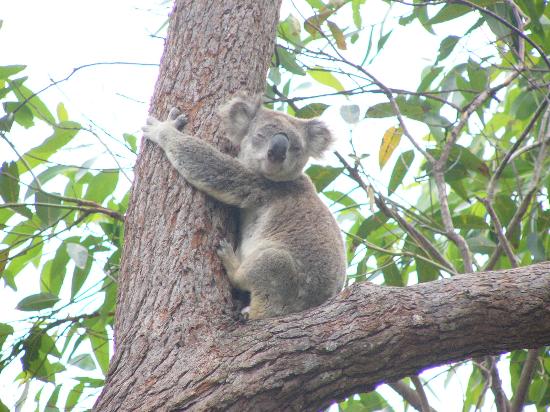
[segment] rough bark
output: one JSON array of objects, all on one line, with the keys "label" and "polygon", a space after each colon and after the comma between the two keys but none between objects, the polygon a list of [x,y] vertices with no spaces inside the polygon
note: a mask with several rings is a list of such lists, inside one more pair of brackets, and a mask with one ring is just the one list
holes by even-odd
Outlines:
[{"label": "rough bark", "polygon": [[[139,157],[127,221],[115,329],[115,353],[106,385],[94,409],[102,411],[226,410],[316,410],[353,393],[369,390],[382,382],[392,381],[430,367],[461,359],[550,343],[550,262],[503,272],[477,273],[406,288],[384,288],[366,284],[352,286],[321,307],[287,317],[244,323],[236,322],[229,286],[214,251],[219,239],[232,231],[230,211],[189,187],[169,165],[160,150],[147,143]],[[170,106],[177,105],[190,115],[190,131],[221,147],[222,142],[213,110],[235,90],[262,91],[272,50],[279,2],[267,0],[248,2],[237,1],[176,1],[152,106],[154,114],[163,118]]]},{"label": "rough bark", "polygon": [[[162,408],[179,389],[170,382],[167,387],[158,382],[159,377],[173,375],[175,370],[195,369],[193,353],[195,345],[200,347],[208,334],[207,330],[230,320],[234,314],[230,288],[214,250],[221,237],[233,234],[230,210],[193,189],[173,169],[160,149],[147,142],[142,149],[135,168],[135,180],[125,225],[125,242],[118,285],[119,289],[115,326],[115,351],[105,389],[96,404],[96,410],[140,410],[140,403],[145,400]],[[222,135],[215,113],[216,107],[237,91],[263,93],[267,71],[273,50],[280,0],[239,1],[177,0],[171,15],[165,49],[150,110],[157,118],[165,118],[170,108],[177,105],[190,119],[187,130],[226,151],[232,150]]]}]

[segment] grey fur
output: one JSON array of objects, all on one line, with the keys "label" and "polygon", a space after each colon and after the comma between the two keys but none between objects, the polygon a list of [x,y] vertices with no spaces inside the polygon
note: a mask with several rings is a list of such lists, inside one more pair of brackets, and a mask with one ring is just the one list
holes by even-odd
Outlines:
[{"label": "grey fur", "polygon": [[251,293],[249,318],[257,319],[297,312],[320,304],[339,292],[344,284],[346,263],[343,242],[337,225],[329,210],[318,197],[311,181],[302,171],[309,157],[319,157],[332,142],[332,136],[324,124],[317,119],[302,120],[261,107],[261,99],[237,96],[218,110],[220,117],[229,139],[241,146],[237,160],[224,154],[208,144],[180,131],[186,125],[186,118],[176,109],[170,112],[168,121],[162,122],[150,117],[144,129],[144,137],[160,145],[173,165],[190,184],[222,202],[240,208],[240,235],[236,252],[226,240],[221,242],[218,253],[233,286]]}]

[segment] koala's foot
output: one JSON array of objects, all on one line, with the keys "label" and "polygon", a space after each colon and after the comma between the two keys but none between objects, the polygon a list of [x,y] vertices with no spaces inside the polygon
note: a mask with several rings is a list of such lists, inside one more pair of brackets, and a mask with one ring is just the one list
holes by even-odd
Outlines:
[{"label": "koala's foot", "polygon": [[217,252],[218,255],[222,261],[222,263],[231,281],[232,281],[238,268],[240,264],[239,260],[234,251],[232,246],[227,240],[223,239],[220,242]]},{"label": "koala's foot", "polygon": [[181,132],[188,122],[186,115],[182,114],[180,110],[176,108],[172,108],[169,113],[167,120],[161,121],[152,116],[149,116],[146,121],[146,125],[142,127],[143,135],[146,139],[150,140],[162,146],[166,140],[175,135],[179,131]]},{"label": "koala's foot", "polygon": [[242,323],[244,323],[248,321],[249,319],[250,310],[250,306],[247,306],[241,310],[239,315],[239,319],[238,320]]}]

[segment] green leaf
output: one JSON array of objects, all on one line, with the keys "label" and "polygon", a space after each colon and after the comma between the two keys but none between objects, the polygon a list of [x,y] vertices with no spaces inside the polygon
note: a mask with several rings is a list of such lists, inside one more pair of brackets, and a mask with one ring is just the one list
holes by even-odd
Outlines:
[{"label": "green leaf", "polygon": [[484,218],[484,217],[468,214],[461,214],[452,216],[453,225],[457,228],[467,230],[474,230],[472,229],[484,230],[488,229],[488,226]]},{"label": "green leaf", "polygon": [[288,41],[292,44],[301,44],[300,34],[301,36],[301,24],[299,20],[291,14],[284,20],[279,22],[277,30],[278,36]]},{"label": "green leaf", "polygon": [[481,91],[485,89],[488,84],[488,71],[477,63],[472,60],[469,60],[467,67],[468,76],[471,88],[475,90]]},{"label": "green leaf", "polygon": [[76,377],[75,380],[80,382],[90,388],[98,388],[103,387],[105,383],[104,379],[99,379],[87,377]]},{"label": "green leaf", "polygon": [[2,346],[6,340],[9,335],[13,334],[14,330],[12,326],[9,325],[4,323],[0,323],[0,349],[2,349]]},{"label": "green leaf", "polygon": [[309,5],[313,8],[317,9],[321,9],[325,7],[326,7],[322,0],[306,0]]},{"label": "green leaf", "polygon": [[384,277],[384,281],[387,286],[404,286],[401,274],[391,256],[378,256],[376,260],[379,269],[381,269]]},{"label": "green leaf", "polygon": [[419,283],[427,282],[437,280],[440,275],[439,269],[432,264],[422,259],[415,258],[416,266],[416,270]]},{"label": "green leaf", "polygon": [[292,53],[281,47],[276,47],[276,53],[279,59],[280,64],[288,71],[294,74],[301,75],[301,76],[305,75],[305,71],[301,67],[296,61],[296,54]]},{"label": "green leaf", "polygon": [[85,354],[78,355],[71,358],[68,362],[69,364],[80,368],[80,369],[87,370],[93,370],[97,369],[95,363],[90,355],[90,354],[85,353]]},{"label": "green leaf", "polygon": [[16,309],[23,311],[38,311],[44,309],[53,307],[59,300],[58,296],[48,293],[40,293],[28,296],[23,299],[17,304]]},{"label": "green leaf", "polygon": [[136,136],[129,134],[125,133],[124,132],[123,137],[125,141],[129,146],[133,153],[137,152],[137,140]]},{"label": "green leaf", "polygon": [[114,170],[110,171],[103,171],[92,177],[89,182],[87,190],[84,196],[85,199],[93,201],[100,204],[106,199],[108,195],[112,195],[115,189],[118,182],[119,173],[118,170]]},{"label": "green leaf", "polygon": [[438,75],[443,71],[443,67],[429,66],[423,70],[422,75],[422,79],[418,87],[417,91],[422,92],[427,91],[429,87]]},{"label": "green leaf", "polygon": [[0,79],[7,79],[11,76],[25,69],[28,66],[22,65],[10,65],[6,66],[0,66]]},{"label": "green leaf", "polygon": [[308,74],[319,83],[332,88],[338,91],[344,91],[344,87],[336,77],[330,72],[325,70],[317,69],[312,69],[307,71]]},{"label": "green leaf", "polygon": [[311,178],[316,188],[317,192],[321,192],[333,181],[343,172],[343,168],[339,167],[312,165],[306,170],[306,174]]},{"label": "green leaf", "polygon": [[546,254],[544,246],[542,242],[540,234],[534,232],[530,232],[527,236],[527,246],[529,250],[533,256],[533,263],[541,262],[546,260]]},{"label": "green leaf", "polygon": [[6,203],[17,203],[19,196],[19,173],[18,168],[16,162],[12,161],[13,162],[4,162],[0,170],[0,195]]},{"label": "green leaf", "polygon": [[322,103],[311,103],[301,108],[296,111],[295,116],[299,118],[308,119],[320,116],[329,106],[329,105]]},{"label": "green leaf", "polygon": [[[69,261],[69,256],[66,247],[66,242],[60,244],[53,260],[46,263],[42,271],[41,278],[41,291],[57,295],[59,294],[62,285],[65,278],[67,265]],[[69,239],[75,239],[73,237]]]},{"label": "green leaf", "polygon": [[[49,159],[50,156],[71,141],[81,128],[79,124],[75,122],[70,121],[66,122],[62,122],[55,126],[53,134],[45,139],[43,143],[25,153],[23,157],[31,168],[33,168]],[[19,159],[18,165],[24,168],[23,162]]]},{"label": "green leaf", "polygon": [[389,182],[388,189],[388,195],[391,195],[397,188],[400,185],[409,169],[414,159],[414,150],[410,150],[402,153],[399,157],[396,162]]},{"label": "green leaf", "polygon": [[34,116],[45,121],[46,122],[51,125],[55,125],[55,120],[53,116],[47,107],[38,96],[34,94],[31,90],[24,86],[13,81],[8,81],[8,83],[17,97],[20,102],[24,102],[25,105],[29,107]]},{"label": "green leaf", "polygon": [[441,45],[440,43],[439,53],[436,61],[438,62],[443,60],[449,56],[453,50],[460,39],[460,37],[451,35],[442,40]]},{"label": "green leaf", "polygon": [[36,176],[36,177],[29,186],[24,196],[25,200],[38,191],[39,191],[39,187],[49,181],[53,178],[61,174],[70,174],[67,172],[74,172],[78,170],[77,168],[69,166],[61,165],[55,165],[48,168]]},{"label": "green leaf", "polygon": [[391,155],[397,147],[400,141],[403,132],[401,128],[390,127],[384,134],[380,148],[379,153],[379,165],[381,170]]},{"label": "green leaf", "polygon": [[63,103],[60,102],[57,106],[56,110],[58,119],[59,119],[59,123],[68,121],[68,113]]},{"label": "green leaf", "polygon": [[445,22],[459,17],[471,11],[469,7],[463,5],[455,4],[446,4],[434,17],[429,20],[429,24],[433,25]]},{"label": "green leaf", "polygon": [[35,195],[36,209],[36,213],[42,222],[44,227],[48,227],[53,225],[57,223],[61,217],[63,212],[62,208],[55,206],[57,205],[61,205],[61,200],[57,197],[44,192],[36,192]]},{"label": "green leaf", "polygon": [[388,220],[390,218],[381,212],[377,212],[362,221],[357,230],[355,235],[361,239],[368,239],[369,235],[376,230],[384,225]]},{"label": "green leaf", "polygon": [[108,335],[102,320],[100,319],[92,322],[87,322],[88,326],[87,329],[87,336],[91,343],[94,354],[103,374],[107,375],[109,364],[109,344]]},{"label": "green leaf", "polygon": [[68,412],[72,411],[77,404],[82,394],[84,389],[84,385],[83,383],[79,383],[73,387],[67,396],[67,398],[65,404],[65,411]]},{"label": "green leaf", "polygon": [[17,123],[26,128],[31,128],[34,124],[34,120],[33,122],[34,117],[32,111],[26,106],[22,105],[18,102],[4,102],[3,106],[6,113],[11,113],[15,116],[13,118]]},{"label": "green leaf", "polygon": [[352,17],[355,25],[357,29],[361,29],[362,27],[362,20],[360,10],[360,6],[365,3],[366,0],[352,0]]},{"label": "green leaf", "polygon": [[381,36],[379,40],[378,39],[377,48],[378,52],[380,52],[381,51],[388,40],[392,33],[392,31],[390,31],[385,34]]}]

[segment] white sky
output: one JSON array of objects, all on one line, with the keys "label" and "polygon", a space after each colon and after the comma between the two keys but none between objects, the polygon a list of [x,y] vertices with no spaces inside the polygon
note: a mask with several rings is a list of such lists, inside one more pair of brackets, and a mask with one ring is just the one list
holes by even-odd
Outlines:
[{"label": "white sky", "polygon": [[[49,1],[1,0],[3,25],[0,31],[0,65],[25,64],[28,68],[25,73],[31,77],[28,86],[35,91],[49,84],[51,79],[56,80],[66,77],[75,67],[95,62],[116,62],[159,63],[164,40],[150,36],[165,22],[168,6],[159,0],[125,0],[109,1],[55,0]],[[60,100],[64,103],[71,118],[88,125],[92,120],[96,127],[102,128],[115,135],[138,132],[146,116],[158,69],[150,66],[115,66],[90,67],[80,71],[69,80],[50,90],[42,97],[52,110]],[[419,78],[422,68],[434,60],[440,39],[428,35],[421,29],[412,37],[409,32],[398,31],[390,39],[383,53],[387,55],[382,65],[373,65],[372,71],[393,87],[413,89]],[[360,149],[376,157],[381,134],[392,124],[385,121],[371,121],[368,125],[362,124],[353,129],[353,134],[366,135],[357,140]],[[442,383],[435,386],[442,398],[436,401],[432,395],[433,406],[443,411],[461,411],[462,399],[450,400],[450,396],[462,393],[467,382],[462,375],[443,390]],[[0,321],[13,320],[15,305],[22,297],[35,292],[34,285],[27,287],[23,284],[20,293],[0,289]],[[14,404],[23,389],[12,383],[16,370],[0,375],[0,398],[8,405]],[[339,147],[346,148],[345,140],[352,130],[338,117],[336,108],[327,113],[326,119],[344,140]],[[16,137],[31,146],[48,134],[33,129],[19,133]],[[5,146],[0,143],[0,162],[14,157]],[[380,17],[380,11],[370,9],[364,19],[376,22]],[[294,9],[287,5],[280,14],[283,18]],[[377,161],[373,161],[373,176],[379,176]],[[23,410],[34,410],[34,402],[28,402]],[[422,137],[422,129],[413,125],[413,132]],[[81,164],[86,158],[70,160],[75,164]],[[404,143],[402,151],[411,147]]]}]

